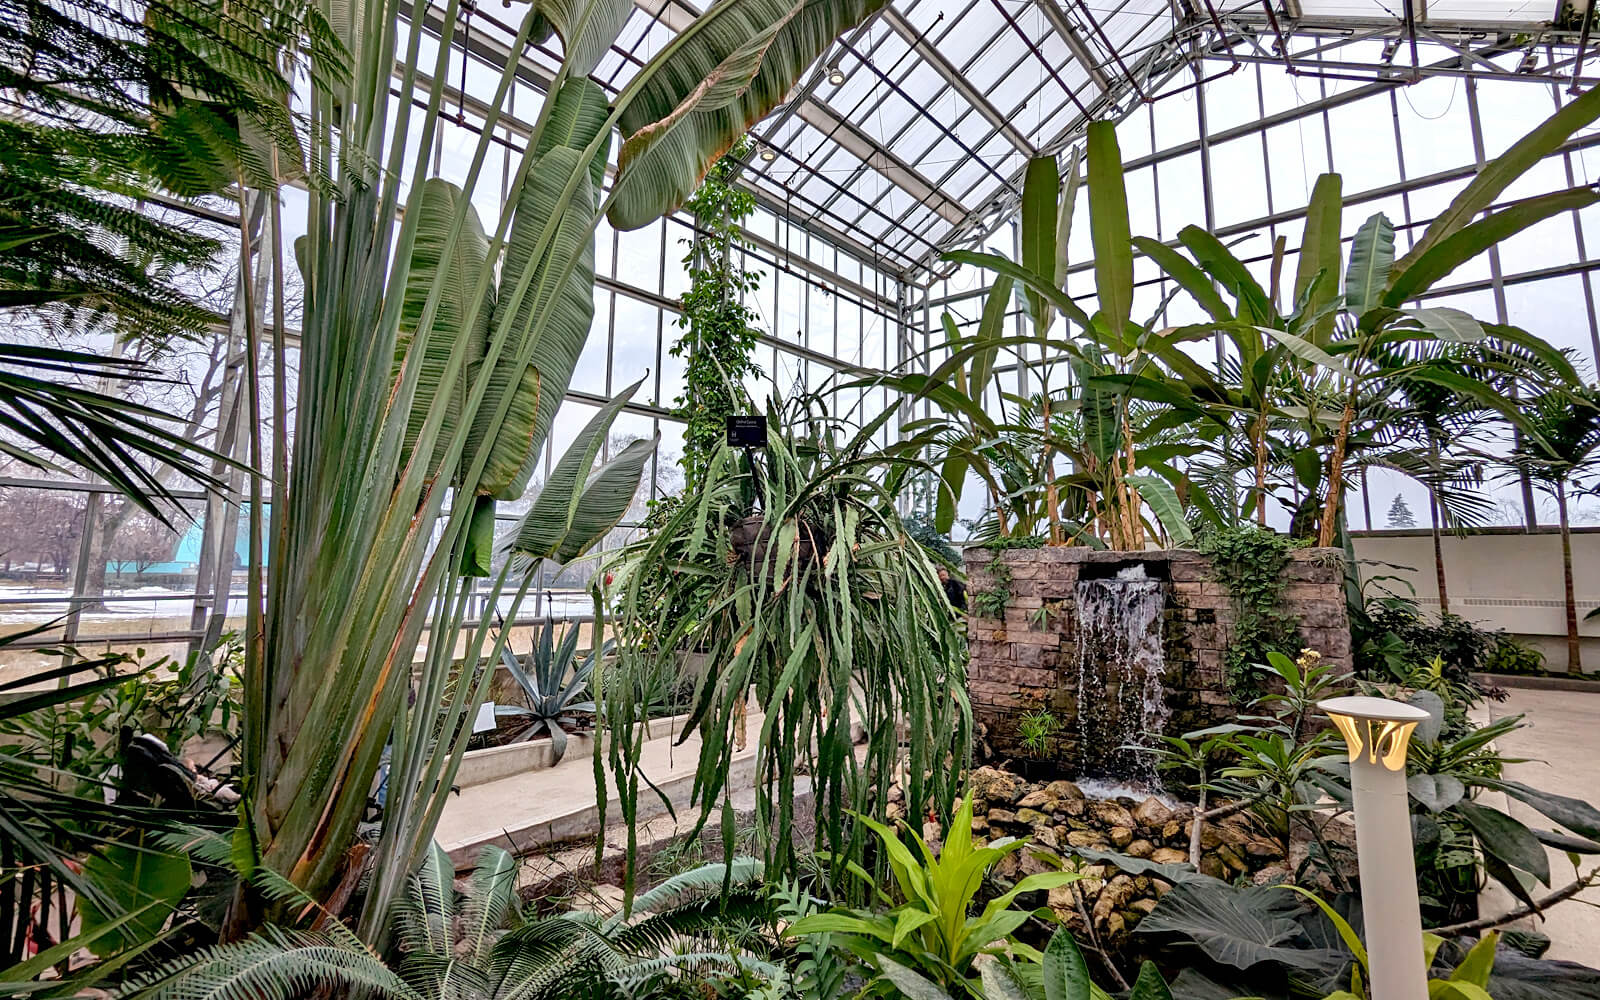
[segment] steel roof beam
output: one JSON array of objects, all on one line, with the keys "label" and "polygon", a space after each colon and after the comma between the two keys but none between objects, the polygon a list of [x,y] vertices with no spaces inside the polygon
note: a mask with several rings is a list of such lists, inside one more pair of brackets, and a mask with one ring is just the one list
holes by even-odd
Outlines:
[{"label": "steel roof beam", "polygon": [[1109,81],[1096,62],[1076,29],[1067,19],[1064,10],[1053,0],[1035,0],[1036,4],[1042,11],[1054,30],[1061,38],[1075,60],[1083,67],[1089,78],[1104,93],[1111,89]]},{"label": "steel roof beam", "polygon": [[882,18],[905,40],[922,60],[936,70],[943,79],[1002,134],[1016,149],[1030,157],[1036,154],[1036,149],[1022,132],[997,108],[951,63],[895,8],[885,8]]}]

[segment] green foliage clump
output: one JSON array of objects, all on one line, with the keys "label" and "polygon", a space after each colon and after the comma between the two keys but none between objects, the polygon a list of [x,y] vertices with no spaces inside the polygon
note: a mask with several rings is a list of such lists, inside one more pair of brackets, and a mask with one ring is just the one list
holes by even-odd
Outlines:
[{"label": "green foliage clump", "polygon": [[1543,675],[1547,673],[1544,654],[1504,632],[1495,634],[1494,640],[1483,660],[1483,668],[1487,673],[1514,675]]},{"label": "green foliage clump", "polygon": [[993,554],[985,569],[992,583],[988,588],[972,593],[969,599],[973,613],[979,618],[1002,619],[1012,596],[1010,588],[1013,576],[1002,555],[1009,550],[1031,550],[1043,547],[1045,539],[1038,536],[1001,536],[985,542],[982,547]]},{"label": "green foliage clump", "polygon": [[1286,584],[1285,572],[1290,562],[1291,540],[1270,530],[1247,523],[1235,527],[1214,529],[1201,534],[1196,547],[1209,558],[1218,581],[1228,588],[1235,620],[1226,657],[1227,681],[1230,697],[1238,704],[1247,704],[1263,693],[1255,665],[1269,662],[1270,654],[1296,655],[1300,644],[1295,617],[1281,610]]},{"label": "green foliage clump", "polygon": [[673,415],[685,421],[683,454],[680,460],[691,492],[704,480],[709,463],[725,433],[725,417],[749,411],[751,403],[744,380],[764,374],[751,358],[757,342],[756,313],[744,304],[744,296],[758,288],[760,275],[741,266],[745,244],[741,223],[755,210],[755,195],[732,182],[749,148],[748,139],[741,138],[727,154],[712,166],[698,191],[684,206],[694,216],[697,232],[684,259],[691,286],[681,299],[678,325],[687,332],[668,351],[675,357],[687,357],[683,392],[675,401]]},{"label": "green foliage clump", "polygon": [[1025,714],[1018,720],[1018,729],[1021,745],[1027,752],[1037,757],[1047,756],[1050,751],[1054,738],[1064,728],[1061,720],[1046,708],[1041,707]]}]

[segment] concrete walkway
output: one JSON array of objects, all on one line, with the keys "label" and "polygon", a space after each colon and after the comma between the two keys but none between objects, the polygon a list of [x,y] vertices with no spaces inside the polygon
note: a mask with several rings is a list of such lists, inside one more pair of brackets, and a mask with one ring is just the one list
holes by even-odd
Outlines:
[{"label": "concrete walkway", "polygon": [[[1600,805],[1600,693],[1542,690],[1510,689],[1508,701],[1487,704],[1491,719],[1524,713],[1526,725],[1500,742],[1500,749],[1506,756],[1528,758],[1527,762],[1506,767],[1504,777],[1539,789]],[[1592,886],[1577,898],[1555,905],[1543,923],[1531,922],[1526,924],[1551,936],[1553,944],[1546,957],[1597,965],[1600,961],[1600,886]],[[1549,849],[1552,887],[1558,888],[1573,881],[1573,867],[1566,854]],[[1508,807],[1512,815],[1532,827],[1549,829],[1553,823],[1527,806],[1512,799]],[[1516,904],[1499,887],[1494,895],[1486,894],[1484,905],[1486,915]],[[1579,858],[1584,872],[1600,864],[1600,858]]]},{"label": "concrete walkway", "polygon": [[[582,754],[570,754],[554,767],[532,770],[466,788],[449,799],[434,836],[460,870],[470,868],[483,844],[493,843],[522,855],[574,840],[588,839],[589,851],[600,830],[592,757]],[[670,799],[680,816],[685,815],[702,746],[698,734],[674,747],[675,733],[646,741],[642,750],[641,772]],[[734,754],[729,786],[736,788],[754,785],[755,747],[764,716],[752,712],[747,722],[749,746]],[[637,810],[640,823],[667,812],[659,796],[641,781]],[[613,824],[621,819],[618,795],[608,766],[606,823]]]}]

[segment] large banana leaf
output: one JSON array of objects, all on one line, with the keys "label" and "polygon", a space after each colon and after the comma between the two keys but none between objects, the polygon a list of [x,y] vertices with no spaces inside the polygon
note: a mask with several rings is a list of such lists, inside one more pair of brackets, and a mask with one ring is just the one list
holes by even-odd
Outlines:
[{"label": "large banana leaf", "polygon": [[[523,554],[540,558],[552,558],[563,546],[563,541],[579,516],[584,500],[584,485],[608,435],[614,420],[642,383],[642,379],[626,389],[601,408],[576,437],[556,464],[515,535],[511,548]],[[615,518],[620,519],[633,495],[631,490]]]},{"label": "large banana leaf", "polygon": [[621,230],[635,229],[681,206],[713,163],[753,124],[783,101],[804,70],[839,36],[888,4],[888,0],[722,0],[668,44],[652,70],[642,71],[620,99],[619,124],[624,136],[609,215],[612,225]]},{"label": "large banana leaf", "polygon": [[[519,497],[531,476],[538,452],[564,395],[593,319],[594,238],[592,230],[593,192],[587,164],[581,161],[581,150],[561,144],[537,159],[512,221],[495,324],[510,322],[511,338],[494,364],[489,397],[478,411],[468,443],[469,453],[486,446],[490,456],[477,489],[481,494],[509,500]],[[550,219],[557,214],[562,192],[575,181],[578,190],[556,227],[545,253],[535,262],[531,255]],[[495,399],[504,393],[511,396],[509,411],[497,425]]]},{"label": "large banana leaf", "polygon": [[[1336,172],[1318,176],[1307,209],[1306,221],[1294,285],[1295,302],[1299,302],[1316,281],[1315,287],[1307,304],[1307,310],[1313,313],[1334,300],[1338,295],[1337,282],[1341,262],[1340,229],[1342,203],[1342,179]],[[1333,335],[1335,317],[1331,311],[1313,324],[1307,338],[1317,345],[1326,345]]]},{"label": "large banana leaf", "polygon": [[590,75],[618,35],[634,7],[632,0],[534,0],[535,26],[532,31],[532,42],[544,42],[552,32],[560,36],[564,46],[564,64],[570,79],[578,80]]},{"label": "large banana leaf", "polygon": [[1122,163],[1113,122],[1101,121],[1088,126],[1088,172],[1091,239],[1095,255],[1094,263],[1101,314],[1112,336],[1120,342],[1131,314],[1133,291],[1132,250]]},{"label": "large banana leaf", "polygon": [[1380,212],[1367,219],[1358,230],[1351,247],[1350,257],[1345,276],[1345,301],[1347,309],[1356,315],[1361,316],[1380,303],[1388,278],[1394,255],[1394,229],[1388,218]]},{"label": "large banana leaf", "polygon": [[1383,304],[1396,307],[1422,294],[1462,264],[1510,236],[1557,214],[1585,207],[1600,199],[1600,194],[1589,188],[1550,194],[1527,200],[1464,227],[1437,242],[1422,254],[1407,255],[1415,261],[1395,275],[1382,299]]},{"label": "large banana leaf", "polygon": [[[1041,156],[1030,159],[1026,169],[1021,206],[1021,260],[1024,265],[1040,275],[1053,275],[1056,267],[1059,199],[1061,192],[1060,176],[1054,156]],[[1054,314],[1050,304],[1039,292],[1024,288],[1025,300],[1041,335],[1049,329]]]},{"label": "large banana leaf", "polygon": [[1409,253],[1393,267],[1397,275],[1409,270],[1432,248],[1467,225],[1474,217],[1492,205],[1495,199],[1537,162],[1552,153],[1573,134],[1600,117],[1600,97],[1592,89],[1540,124],[1498,157],[1486,164],[1445,210],[1431,223]]},{"label": "large banana leaf", "polygon": [[[463,336],[469,338],[468,357],[479,358],[484,352],[494,295],[492,283],[470,329],[463,328],[468,310],[466,301],[488,259],[488,242],[477,213],[460,187],[436,177],[425,182],[396,342],[394,377],[399,382],[400,368],[410,354],[430,291],[439,283],[439,296],[430,333],[413,362],[422,366],[410,403],[401,464],[409,460],[414,443],[437,399],[443,399],[446,410],[439,441],[447,443],[460,421],[471,384],[459,375],[448,388],[442,385],[454,344]],[[453,220],[463,210],[466,221],[452,249],[448,246]],[[436,458],[441,445],[435,445]]]}]

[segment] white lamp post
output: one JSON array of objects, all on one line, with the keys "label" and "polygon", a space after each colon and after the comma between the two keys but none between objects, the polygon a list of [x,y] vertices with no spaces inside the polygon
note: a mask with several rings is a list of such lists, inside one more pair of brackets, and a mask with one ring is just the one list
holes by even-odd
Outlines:
[{"label": "white lamp post", "polygon": [[1411,733],[1429,714],[1422,708],[1386,699],[1356,696],[1322,700],[1317,706],[1328,714],[1348,744],[1369,978],[1369,994],[1372,1000],[1426,1000],[1428,993],[1406,778],[1406,756]]}]

